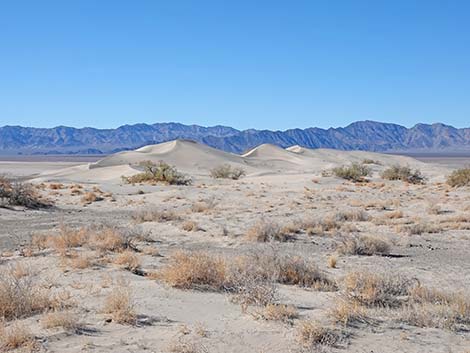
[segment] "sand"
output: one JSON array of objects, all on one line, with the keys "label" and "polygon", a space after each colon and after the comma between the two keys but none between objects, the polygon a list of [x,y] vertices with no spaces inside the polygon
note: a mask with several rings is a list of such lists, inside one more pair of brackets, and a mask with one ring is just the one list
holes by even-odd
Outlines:
[{"label": "sand", "polygon": [[[381,273],[418,279],[424,286],[452,293],[470,293],[470,188],[451,189],[443,183],[451,167],[418,161],[409,157],[363,152],[348,152],[323,149],[311,150],[295,146],[286,150],[272,145],[262,145],[240,156],[216,150],[196,143],[180,140],[120,153],[92,163],[70,165],[56,162],[0,164],[1,169],[13,175],[21,175],[39,187],[38,192],[56,203],[54,208],[42,210],[0,208],[0,269],[5,270],[18,264],[33,269],[38,279],[47,282],[50,289],[67,291],[75,303],[71,310],[88,329],[80,334],[60,328],[45,329],[41,323],[46,313],[39,313],[16,320],[33,332],[38,351],[67,353],[94,352],[378,352],[437,352],[468,353],[470,342],[469,331],[408,324],[401,319],[400,309],[370,310],[371,323],[345,326],[332,320],[330,312],[342,294],[342,287],[337,291],[320,291],[295,285],[277,284],[277,302],[295,306],[300,316],[289,323],[259,319],[256,305],[244,310],[229,293],[174,288],[161,280],[137,275],[114,263],[115,253],[106,254],[107,261],[81,269],[70,267],[67,259],[48,248],[40,249],[31,245],[31,237],[36,234],[57,234],[64,225],[73,228],[96,226],[116,227],[141,236],[136,241],[142,270],[157,272],[166,265],[175,250],[205,251],[214,256],[230,257],[254,253],[299,256],[313,260],[320,271],[341,284],[344,277],[352,271]],[[141,160],[166,161],[194,178],[192,186],[146,185],[130,185],[122,182],[121,176],[139,173],[137,165]],[[132,289],[132,299],[139,318],[137,326],[115,323],[102,309],[107,296],[120,282]],[[389,256],[340,255],[336,248],[345,238],[371,234],[389,242],[391,248]],[[306,349],[297,340],[302,320],[312,320],[341,332],[342,340],[335,346],[322,345]],[[365,159],[371,159],[381,164],[370,164],[373,172],[368,183],[354,183],[331,176],[322,176],[324,170]],[[255,243],[246,238],[247,231],[261,220],[293,228],[290,240],[284,242]],[[368,220],[341,221],[339,230],[311,234],[300,224],[351,211],[365,211]],[[395,164],[419,168],[428,179],[424,186],[380,179],[380,171]],[[210,169],[226,163],[246,169],[247,175],[239,180],[213,179],[209,177]],[[177,218],[139,223],[132,216],[137,212],[151,209],[173,211]],[[433,225],[433,233],[410,234],[406,229],[411,225]],[[86,192],[96,192],[103,200],[85,204],[81,199]],[[194,231],[183,230],[184,222],[198,224]],[[81,185],[81,194],[72,195],[71,189],[76,183]],[[337,258],[336,268],[330,268],[327,261],[332,255]],[[73,251],[94,253],[85,247]],[[397,218],[390,216],[399,211],[403,214]],[[63,183],[58,188],[50,183]],[[26,257],[24,249],[32,250]]]}]

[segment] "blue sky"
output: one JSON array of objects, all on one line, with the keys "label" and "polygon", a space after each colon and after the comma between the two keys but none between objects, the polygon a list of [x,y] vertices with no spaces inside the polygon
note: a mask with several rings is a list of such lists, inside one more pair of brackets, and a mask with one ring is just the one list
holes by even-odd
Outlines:
[{"label": "blue sky", "polygon": [[56,125],[110,127],[141,122],[149,123],[171,121],[189,124],[213,125],[221,124],[243,129],[250,128],[284,129],[291,128],[343,126],[357,120],[371,119],[411,126],[419,122],[442,122],[459,127],[470,126],[470,1],[386,0],[224,1],[190,1],[48,0],[14,1],[0,0],[0,124],[51,127]]}]

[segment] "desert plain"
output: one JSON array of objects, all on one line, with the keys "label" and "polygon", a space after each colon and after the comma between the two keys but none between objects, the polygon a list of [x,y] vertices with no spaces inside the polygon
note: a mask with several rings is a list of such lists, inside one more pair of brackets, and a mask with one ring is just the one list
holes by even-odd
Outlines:
[{"label": "desert plain", "polygon": [[[445,180],[459,165],[440,160],[423,162],[410,157],[358,151],[312,150],[296,146],[286,149],[264,144],[242,155],[231,154],[189,141],[178,140],[111,155],[95,161],[0,161],[0,173],[13,182],[27,183],[46,207],[27,207],[4,204],[0,209],[0,351],[5,352],[110,352],[255,352],[351,352],[470,353],[470,187],[451,187]],[[142,173],[141,161],[173,165],[189,182],[179,185],[157,182],[139,182],[131,177]],[[383,172],[396,165],[420,171],[419,183],[383,178]],[[333,170],[354,164],[368,170],[360,180],[339,177]],[[225,166],[244,173],[235,177],[215,177],[214,171]]]}]

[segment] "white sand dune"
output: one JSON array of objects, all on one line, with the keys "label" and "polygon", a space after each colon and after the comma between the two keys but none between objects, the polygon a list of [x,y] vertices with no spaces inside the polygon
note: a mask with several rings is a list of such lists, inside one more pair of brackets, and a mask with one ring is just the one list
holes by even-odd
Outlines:
[{"label": "white sand dune", "polygon": [[233,164],[245,165],[244,159],[241,156],[215,149],[206,145],[187,140],[175,140],[159,144],[146,146],[133,151],[121,152],[110,156],[90,165],[90,169],[121,165],[136,165],[145,160],[149,160],[155,162],[162,161],[175,166],[184,171],[202,171],[206,172],[216,166],[226,163]]},{"label": "white sand dune", "polygon": [[374,173],[378,173],[389,165],[405,165],[422,170],[423,174],[432,179],[441,178],[449,171],[444,167],[421,162],[410,157],[361,151],[344,151],[328,149],[310,149],[298,146],[293,146],[285,149],[269,144],[263,144],[254,148],[242,155],[225,152],[196,142],[185,140],[175,140],[159,144],[146,146],[133,151],[120,152],[105,158],[95,163],[67,168],[41,175],[39,179],[62,180],[68,180],[80,182],[105,181],[113,182],[120,181],[120,177],[124,175],[128,176],[139,172],[138,164],[146,159],[154,162],[163,161],[190,175],[207,177],[211,169],[224,164],[228,164],[244,168],[249,176],[258,176],[272,174],[319,174],[323,170],[355,162],[361,163],[366,158],[380,163],[370,165]]}]

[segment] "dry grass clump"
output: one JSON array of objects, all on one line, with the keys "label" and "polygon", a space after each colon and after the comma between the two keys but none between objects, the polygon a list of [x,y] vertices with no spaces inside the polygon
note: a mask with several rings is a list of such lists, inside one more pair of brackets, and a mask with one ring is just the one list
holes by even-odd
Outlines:
[{"label": "dry grass clump", "polygon": [[67,263],[71,268],[78,269],[84,269],[92,267],[96,264],[95,257],[88,253],[78,252],[77,253],[69,254],[69,258],[67,262]]},{"label": "dry grass clump", "polygon": [[332,169],[333,174],[337,177],[348,180],[356,182],[360,182],[365,181],[365,177],[369,176],[371,174],[371,170],[367,166],[357,163],[353,163],[349,166],[343,166]]},{"label": "dry grass clump", "polygon": [[337,250],[340,254],[347,255],[389,255],[391,246],[390,242],[378,236],[368,235],[362,235],[358,237],[352,237],[344,238],[341,243],[337,246]]},{"label": "dry grass clump", "polygon": [[84,228],[77,228],[79,229],[70,228],[62,224],[59,229],[59,235],[52,235],[45,238],[45,242],[41,241],[40,235],[33,239],[33,243],[40,247],[40,248],[45,246],[50,245],[55,251],[64,256],[73,248],[80,247],[89,242],[90,235],[88,230]]},{"label": "dry grass clump", "polygon": [[193,182],[191,178],[177,171],[175,167],[168,164],[162,161],[155,163],[151,161],[144,161],[138,164],[144,171],[144,172],[128,177],[122,177],[123,181],[131,184],[138,183],[163,183],[171,185],[189,185]]},{"label": "dry grass clump", "polygon": [[104,199],[96,194],[97,193],[91,192],[87,192],[82,196],[81,201],[82,203],[86,204],[90,204],[94,202],[103,200]]},{"label": "dry grass clump", "polygon": [[302,287],[315,288],[313,289],[328,291],[333,291],[337,289],[337,284],[322,272],[313,261],[299,256],[286,256],[284,257],[278,257],[276,263],[278,275],[277,282],[289,285],[298,285]]},{"label": "dry grass clump", "polygon": [[115,259],[114,258],[114,263],[118,265],[124,266],[124,268],[132,272],[134,272],[138,270],[141,266],[141,260],[139,256],[133,251],[129,250],[124,250],[123,252],[119,253]]},{"label": "dry grass clump", "polygon": [[335,323],[339,323],[345,326],[355,325],[359,323],[364,323],[366,324],[370,322],[370,320],[367,315],[365,308],[357,302],[345,300],[340,298],[336,302],[334,307],[329,311],[329,315]]},{"label": "dry grass clump", "polygon": [[150,222],[167,222],[181,219],[179,216],[174,210],[163,210],[155,208],[150,208],[148,209],[143,209],[136,211],[131,215],[134,221],[139,223]]},{"label": "dry grass clump", "polygon": [[409,304],[405,306],[399,314],[399,319],[415,326],[441,328],[457,331],[461,330],[468,331],[470,328],[470,297],[463,292],[448,293],[418,285],[413,288],[410,294],[411,300]]},{"label": "dry grass clump", "polygon": [[426,180],[424,176],[422,176],[421,171],[417,169],[413,171],[410,167],[406,166],[395,165],[385,170],[381,174],[381,178],[389,180],[399,180],[410,183],[415,184],[423,184]]},{"label": "dry grass clump", "polygon": [[32,352],[36,345],[36,343],[33,335],[28,328],[24,325],[19,323],[15,323],[7,327],[2,323],[0,321],[0,352],[6,352],[21,349]]},{"label": "dry grass clump", "polygon": [[328,267],[332,268],[336,268],[337,264],[337,257],[333,255],[329,256],[327,260],[328,266]]},{"label": "dry grass clump", "polygon": [[338,212],[334,215],[334,219],[338,222],[343,222],[347,221],[354,222],[361,222],[368,221],[369,217],[368,213],[362,210],[351,210],[347,211],[342,211]]},{"label": "dry grass clump", "polygon": [[51,207],[51,202],[45,202],[38,194],[31,184],[25,183],[18,181],[13,181],[3,176],[0,176],[0,206],[4,205],[13,206],[21,206],[33,209]]},{"label": "dry grass clump", "polygon": [[8,320],[26,317],[47,310],[55,305],[54,300],[49,290],[45,289],[36,276],[27,268],[20,266],[9,266],[0,270],[0,319]]},{"label": "dry grass clump", "polygon": [[393,273],[385,274],[372,273],[366,271],[362,272],[352,272],[347,275],[344,280],[344,285],[346,294],[349,300],[358,304],[368,307],[374,307],[393,308],[402,305],[405,297],[410,295],[413,288],[417,283],[416,281]]},{"label": "dry grass clump", "polygon": [[257,317],[265,320],[276,321],[280,321],[286,323],[292,323],[295,318],[296,320],[299,316],[298,310],[292,305],[278,304],[268,303],[262,310],[257,312]]},{"label": "dry grass clump", "polygon": [[48,313],[47,313],[42,317],[41,322],[42,327],[46,329],[61,328],[68,332],[74,333],[79,331],[83,326],[80,322],[76,314],[72,312],[68,311],[53,311]]},{"label": "dry grass clump", "polygon": [[334,346],[338,344],[341,339],[341,335],[335,330],[331,328],[326,327],[322,325],[318,322],[311,320],[305,320],[300,323],[297,332],[298,340],[302,348],[311,350],[319,346]]},{"label": "dry grass clump", "polygon": [[215,199],[213,198],[208,198],[210,199],[194,202],[191,207],[191,211],[197,213],[207,212],[215,208],[217,203]]},{"label": "dry grass clump", "polygon": [[134,308],[134,304],[132,298],[132,291],[127,282],[121,281],[117,286],[113,288],[106,298],[103,309],[103,313],[110,315],[113,321],[120,324],[124,324],[135,325],[137,320],[137,315]]},{"label": "dry grass clump", "polygon": [[308,221],[303,221],[302,228],[306,230],[307,234],[312,235],[320,235],[332,232],[341,229],[342,225],[341,223],[337,221],[334,215],[329,215],[320,220]]},{"label": "dry grass clump", "polygon": [[244,169],[239,167],[233,167],[229,164],[225,164],[216,167],[210,170],[210,174],[212,178],[222,178],[236,180],[245,175],[246,173]]},{"label": "dry grass clump", "polygon": [[211,256],[202,252],[188,252],[178,251],[170,255],[169,262],[158,274],[158,278],[173,287],[183,289],[195,289],[219,291],[224,288],[226,280],[226,263],[223,259],[216,256]]},{"label": "dry grass clump", "polygon": [[101,252],[121,252],[127,249],[135,249],[133,242],[135,238],[132,234],[120,229],[112,227],[103,227],[90,231],[90,240],[89,247],[93,249],[97,250]]},{"label": "dry grass clump", "polygon": [[460,187],[469,186],[470,184],[470,167],[466,167],[466,168],[459,169],[452,172],[447,178],[447,184],[452,187]]},{"label": "dry grass clump", "polygon": [[284,233],[282,228],[279,224],[269,221],[264,220],[260,220],[254,225],[246,231],[246,238],[251,241],[262,242],[278,241],[283,242],[289,240],[289,234]]},{"label": "dry grass clump", "polygon": [[443,230],[435,224],[425,223],[416,223],[418,224],[404,225],[400,225],[397,227],[397,231],[400,232],[405,233],[409,235],[420,235],[424,233],[438,233]]},{"label": "dry grass clump", "polygon": [[182,225],[182,229],[189,232],[194,231],[196,231],[200,229],[197,223],[198,222],[192,221],[185,221]]}]

